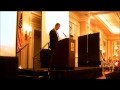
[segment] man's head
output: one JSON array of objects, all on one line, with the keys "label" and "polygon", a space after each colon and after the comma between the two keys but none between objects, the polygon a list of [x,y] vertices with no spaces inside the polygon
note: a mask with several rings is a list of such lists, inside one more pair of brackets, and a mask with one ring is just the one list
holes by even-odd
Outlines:
[{"label": "man's head", "polygon": [[55,29],[58,30],[60,28],[60,24],[58,23],[55,24]]}]

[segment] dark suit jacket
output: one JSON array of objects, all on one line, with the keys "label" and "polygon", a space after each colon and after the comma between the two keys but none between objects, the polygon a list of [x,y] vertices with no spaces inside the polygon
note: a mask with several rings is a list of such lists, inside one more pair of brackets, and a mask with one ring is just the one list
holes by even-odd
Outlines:
[{"label": "dark suit jacket", "polygon": [[57,41],[58,43],[58,37],[56,31],[53,29],[52,29],[49,34],[50,40],[50,44],[49,49],[50,47],[52,51],[53,50],[55,49],[55,45]]}]

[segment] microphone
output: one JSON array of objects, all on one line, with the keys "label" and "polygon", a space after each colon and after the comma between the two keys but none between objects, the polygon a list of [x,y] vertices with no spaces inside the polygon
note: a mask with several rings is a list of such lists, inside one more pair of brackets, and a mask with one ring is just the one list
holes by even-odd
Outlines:
[{"label": "microphone", "polygon": [[66,38],[68,37],[63,33]]}]

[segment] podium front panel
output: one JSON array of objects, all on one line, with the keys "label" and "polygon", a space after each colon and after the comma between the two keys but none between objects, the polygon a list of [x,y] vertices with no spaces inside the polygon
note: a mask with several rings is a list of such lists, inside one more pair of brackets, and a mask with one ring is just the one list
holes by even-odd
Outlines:
[{"label": "podium front panel", "polygon": [[58,41],[57,45],[56,43],[55,54],[54,67],[57,69],[73,69],[75,66],[75,40],[69,39],[70,38],[65,38],[65,39]]}]

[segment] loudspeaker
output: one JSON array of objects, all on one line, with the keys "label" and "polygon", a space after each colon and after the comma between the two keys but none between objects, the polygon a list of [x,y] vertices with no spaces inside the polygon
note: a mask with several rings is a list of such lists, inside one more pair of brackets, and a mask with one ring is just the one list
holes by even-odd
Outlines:
[{"label": "loudspeaker", "polygon": [[3,79],[1,80],[6,79],[4,80],[9,79],[17,79],[18,75],[18,57],[14,57],[4,56],[0,56],[0,80]]},{"label": "loudspeaker", "polygon": [[41,64],[41,68],[48,68],[51,57],[51,50],[47,49],[42,49],[40,52],[40,58]]},{"label": "loudspeaker", "polygon": [[100,41],[99,38],[99,33],[95,33],[86,35],[82,36],[79,36],[78,39],[78,66],[90,66],[95,67],[93,66],[97,67],[95,66],[99,67],[100,63],[100,49],[99,44],[100,46],[99,41]]}]

